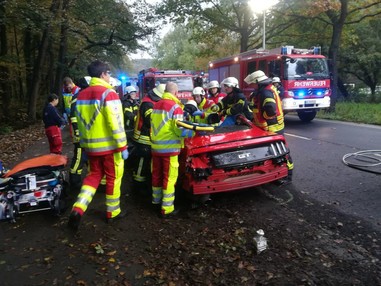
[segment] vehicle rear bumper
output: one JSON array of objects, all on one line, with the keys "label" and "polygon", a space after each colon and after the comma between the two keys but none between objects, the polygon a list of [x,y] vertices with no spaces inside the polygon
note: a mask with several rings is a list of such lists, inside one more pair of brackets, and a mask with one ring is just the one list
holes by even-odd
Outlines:
[{"label": "vehicle rear bumper", "polygon": [[183,189],[196,195],[203,194],[208,194],[234,191],[257,186],[281,179],[288,175],[288,170],[286,164],[278,165],[277,166],[265,164],[261,166],[256,166],[246,169],[240,171],[236,170],[227,171],[221,170],[213,170],[213,174],[206,179],[199,181],[194,180],[191,174],[187,173],[185,179],[182,184]]}]

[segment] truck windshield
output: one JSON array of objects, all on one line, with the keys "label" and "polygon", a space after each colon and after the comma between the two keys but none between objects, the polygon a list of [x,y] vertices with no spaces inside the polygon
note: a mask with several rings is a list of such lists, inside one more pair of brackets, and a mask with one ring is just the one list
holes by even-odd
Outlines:
[{"label": "truck windshield", "polygon": [[325,59],[317,58],[287,58],[284,65],[285,69],[285,79],[293,80],[302,79],[324,79],[329,78],[329,73],[327,63]]},{"label": "truck windshield", "polygon": [[183,91],[188,91],[192,92],[193,90],[193,80],[192,76],[178,77],[172,76],[174,77],[161,77],[156,78],[156,85],[161,84],[165,84],[168,82],[173,82],[177,84],[180,92]]}]

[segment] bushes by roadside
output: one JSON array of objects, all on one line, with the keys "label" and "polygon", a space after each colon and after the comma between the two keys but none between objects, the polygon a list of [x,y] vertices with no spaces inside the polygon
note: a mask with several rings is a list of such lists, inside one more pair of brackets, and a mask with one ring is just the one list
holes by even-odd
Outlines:
[{"label": "bushes by roadside", "polygon": [[360,123],[370,124],[381,125],[381,103],[368,103],[346,102],[337,102],[336,107],[334,112],[327,112],[324,110],[318,111],[317,118],[329,119],[342,121],[346,121]]}]

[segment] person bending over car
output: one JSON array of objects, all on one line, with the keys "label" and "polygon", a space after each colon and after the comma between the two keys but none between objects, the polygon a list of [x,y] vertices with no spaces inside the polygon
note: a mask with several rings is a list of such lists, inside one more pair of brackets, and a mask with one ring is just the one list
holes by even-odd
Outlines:
[{"label": "person bending over car", "polygon": [[242,114],[251,121],[253,120],[253,116],[248,104],[247,99],[239,88],[237,79],[233,77],[227,77],[221,82],[221,86],[223,86],[227,94],[224,98],[221,99],[219,103],[211,107],[212,112],[219,112],[221,117],[225,117],[224,122],[220,125],[223,126],[234,125],[237,115]]}]

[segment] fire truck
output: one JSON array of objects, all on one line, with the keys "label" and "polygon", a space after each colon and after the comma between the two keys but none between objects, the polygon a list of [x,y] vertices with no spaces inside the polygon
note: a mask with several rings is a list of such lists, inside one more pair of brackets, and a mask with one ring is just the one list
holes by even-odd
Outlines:
[{"label": "fire truck", "polygon": [[178,98],[184,103],[190,99],[192,99],[192,93],[194,86],[193,76],[191,72],[183,70],[159,70],[155,68],[150,68],[139,71],[138,78],[139,95],[140,99],[141,99],[152,89],[159,84],[165,84],[168,82],[175,82],[178,86]]},{"label": "fire truck", "polygon": [[263,70],[268,77],[279,77],[283,86],[285,91],[282,101],[283,110],[285,114],[289,112],[296,112],[302,121],[308,122],[314,119],[318,110],[329,107],[331,91],[330,84],[330,74],[326,58],[321,53],[320,47],[314,47],[310,49],[299,49],[292,46],[285,46],[271,50],[255,49],[236,55],[216,60],[209,63],[209,80],[216,80],[220,82],[225,78],[230,76],[235,77],[239,80],[240,87],[248,98],[257,86],[250,86],[244,82],[244,78],[249,74],[257,70]]}]

